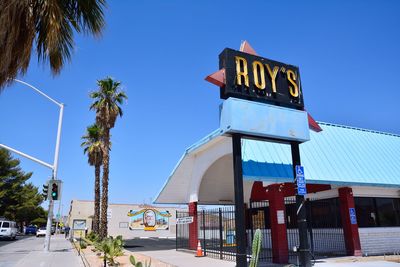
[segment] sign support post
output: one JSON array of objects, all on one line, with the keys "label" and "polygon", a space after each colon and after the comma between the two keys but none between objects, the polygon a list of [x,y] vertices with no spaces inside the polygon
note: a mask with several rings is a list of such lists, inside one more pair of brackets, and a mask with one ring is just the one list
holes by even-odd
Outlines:
[{"label": "sign support post", "polygon": [[243,189],[243,183],[242,162],[241,139],[241,135],[233,132],[232,137],[233,158],[234,180],[235,207],[236,240],[237,248],[236,258],[236,267],[246,267],[247,265],[246,243],[245,222],[244,202]]},{"label": "sign support post", "polygon": [[[311,267],[310,251],[308,239],[307,226],[306,213],[305,200],[304,196],[299,194],[299,193],[296,187],[296,211],[300,245],[298,251],[299,262],[301,267]],[[296,169],[296,165],[301,166],[300,157],[299,142],[291,142],[292,161],[294,177],[295,180],[294,183],[297,188]]]}]

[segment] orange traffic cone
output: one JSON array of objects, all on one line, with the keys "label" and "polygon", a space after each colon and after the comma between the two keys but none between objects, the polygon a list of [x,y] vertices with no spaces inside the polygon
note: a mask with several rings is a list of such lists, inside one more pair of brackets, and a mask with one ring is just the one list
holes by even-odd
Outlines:
[{"label": "orange traffic cone", "polygon": [[203,253],[200,240],[198,240],[197,251],[195,258],[196,257],[202,257],[204,256]]}]

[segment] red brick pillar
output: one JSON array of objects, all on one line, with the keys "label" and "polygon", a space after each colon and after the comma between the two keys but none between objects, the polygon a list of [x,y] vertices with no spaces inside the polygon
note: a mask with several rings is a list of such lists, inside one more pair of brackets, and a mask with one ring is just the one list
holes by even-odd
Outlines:
[{"label": "red brick pillar", "polygon": [[272,245],[273,261],[275,263],[288,263],[288,242],[287,235],[285,210],[284,195],[282,191],[281,192],[278,184],[268,186],[269,194],[269,208],[270,214],[271,236]]},{"label": "red brick pillar", "polygon": [[195,250],[197,249],[198,235],[198,225],[197,206],[197,202],[190,202],[188,206],[189,210],[189,216],[192,216],[193,218],[193,222],[189,224],[189,248]]},{"label": "red brick pillar", "polygon": [[343,187],[338,190],[339,194],[340,206],[341,218],[343,227],[346,249],[348,256],[362,256],[360,241],[359,236],[358,226],[355,215],[355,207],[352,189],[347,187]]}]

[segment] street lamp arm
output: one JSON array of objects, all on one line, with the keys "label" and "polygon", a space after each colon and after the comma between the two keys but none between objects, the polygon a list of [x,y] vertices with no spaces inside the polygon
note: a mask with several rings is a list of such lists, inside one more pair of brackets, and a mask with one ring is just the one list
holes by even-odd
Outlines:
[{"label": "street lamp arm", "polygon": [[60,103],[55,100],[38,89],[32,85],[20,80],[16,79],[13,80],[17,82],[18,82],[27,86],[31,88],[37,92],[38,93],[45,97],[49,100],[56,104],[57,105],[61,108],[62,104],[63,103]]},{"label": "street lamp arm", "polygon": [[36,162],[40,164],[53,170],[54,169],[53,166],[45,162],[34,157],[17,150],[3,144],[0,144],[0,147],[4,148],[17,154],[24,157]]}]

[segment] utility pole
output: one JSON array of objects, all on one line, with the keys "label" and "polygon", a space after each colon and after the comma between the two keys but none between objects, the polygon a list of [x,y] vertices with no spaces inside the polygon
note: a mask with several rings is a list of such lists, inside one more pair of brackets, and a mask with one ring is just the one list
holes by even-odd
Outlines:
[{"label": "utility pole", "polygon": [[[60,107],[57,135],[56,142],[54,159],[53,170],[52,180],[57,180],[58,169],[59,151],[60,142],[61,136],[61,132],[63,116],[64,104],[60,103],[58,103]],[[52,222],[54,205],[54,201],[52,197],[50,197],[49,202],[48,219],[47,217],[46,234],[45,238],[44,251],[49,253],[50,247],[51,230]]]},{"label": "utility pole", "polygon": [[[29,87],[47,99],[55,104],[60,108],[57,134],[55,150],[54,161],[53,165],[52,165],[34,157],[3,144],[0,144],[0,146],[12,152],[27,158],[42,165],[52,169],[52,176],[50,181],[57,179],[58,167],[59,151],[61,135],[62,122],[63,118],[64,104],[58,102],[41,91],[37,88],[30,84],[20,80],[16,79],[13,80]],[[44,246],[44,251],[48,252],[50,248],[51,227],[52,221],[54,204],[54,200],[49,196],[49,205],[47,223],[46,230],[46,234]]]}]

